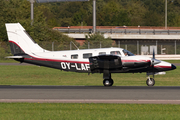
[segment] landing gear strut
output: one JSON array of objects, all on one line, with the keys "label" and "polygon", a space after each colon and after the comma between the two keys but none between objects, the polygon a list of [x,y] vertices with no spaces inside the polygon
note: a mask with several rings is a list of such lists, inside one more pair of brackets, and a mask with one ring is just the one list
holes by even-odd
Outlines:
[{"label": "landing gear strut", "polygon": [[104,80],[103,81],[104,86],[112,86],[114,82],[112,78],[111,77],[111,73],[109,73],[109,70],[104,70],[103,75]]}]

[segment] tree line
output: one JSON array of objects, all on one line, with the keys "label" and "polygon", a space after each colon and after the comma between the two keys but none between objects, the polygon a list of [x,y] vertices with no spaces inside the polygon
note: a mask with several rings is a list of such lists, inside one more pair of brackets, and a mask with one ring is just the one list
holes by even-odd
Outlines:
[{"label": "tree line", "polygon": [[[97,25],[100,26],[121,26],[125,25],[128,26],[164,26],[165,22],[165,0],[96,0],[97,21]],[[81,25],[81,22],[83,22],[83,25],[92,26],[93,6],[93,0],[88,1],[90,2],[66,2],[52,3],[36,4],[39,6],[44,6],[42,10],[47,19],[46,20],[49,26],[49,27],[60,26],[74,26]],[[168,0],[167,7],[168,5],[168,18],[167,23],[168,21],[168,26],[172,26],[176,27],[180,26],[180,0]]]},{"label": "tree line", "polygon": [[[0,5],[0,41],[7,41],[7,37],[4,23],[13,23],[18,22],[22,24],[35,41],[52,41],[56,40],[58,41],[62,41],[62,44],[68,41],[69,43],[72,39],[67,37],[56,31],[52,31],[52,27],[69,26],[79,26],[83,24],[85,26],[92,26],[93,22],[92,18],[93,16],[93,0],[91,0],[88,2],[68,2],[46,3],[34,3],[34,21],[31,27],[30,12],[30,2],[26,0],[1,0]],[[165,22],[165,0],[96,0],[97,22],[97,26],[124,26],[122,25],[131,26],[164,26]],[[168,18],[167,20],[168,26],[176,27],[180,27],[180,0],[168,0]]]}]

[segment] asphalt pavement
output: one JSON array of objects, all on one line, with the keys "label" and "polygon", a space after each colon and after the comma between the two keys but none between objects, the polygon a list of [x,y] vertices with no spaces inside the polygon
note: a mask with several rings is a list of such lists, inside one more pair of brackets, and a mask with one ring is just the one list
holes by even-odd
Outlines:
[{"label": "asphalt pavement", "polygon": [[180,104],[180,86],[156,86],[152,87],[144,86],[114,86],[110,87],[98,86],[16,86],[7,85],[3,86],[0,86],[0,102],[59,102],[68,103],[66,102],[75,103],[147,103],[166,104]]}]

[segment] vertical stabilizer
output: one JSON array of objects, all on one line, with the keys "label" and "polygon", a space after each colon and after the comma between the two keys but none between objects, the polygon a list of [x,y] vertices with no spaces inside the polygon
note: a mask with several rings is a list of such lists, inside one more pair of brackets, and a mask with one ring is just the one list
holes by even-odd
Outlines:
[{"label": "vertical stabilizer", "polygon": [[12,54],[14,55],[25,54],[23,53],[29,54],[37,52],[42,52],[45,50],[43,49],[36,43],[35,42],[29,35],[21,25],[20,23],[7,23],[5,24],[6,28],[8,37],[8,41],[9,39]]}]

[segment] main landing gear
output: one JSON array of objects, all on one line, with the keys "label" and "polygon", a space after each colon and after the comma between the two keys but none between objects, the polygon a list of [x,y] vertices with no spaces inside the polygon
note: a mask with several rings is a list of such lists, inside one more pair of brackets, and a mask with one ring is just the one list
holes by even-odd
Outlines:
[{"label": "main landing gear", "polygon": [[103,82],[104,86],[112,86],[114,82],[113,79],[104,79]]},{"label": "main landing gear", "polygon": [[104,70],[103,75],[104,80],[103,81],[104,86],[112,86],[114,82],[112,78],[111,77],[111,73],[109,73],[109,70]]}]

